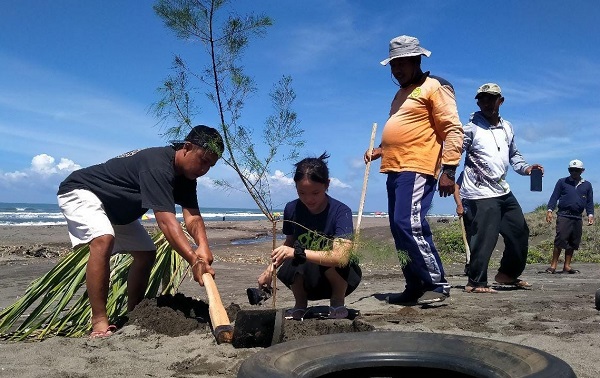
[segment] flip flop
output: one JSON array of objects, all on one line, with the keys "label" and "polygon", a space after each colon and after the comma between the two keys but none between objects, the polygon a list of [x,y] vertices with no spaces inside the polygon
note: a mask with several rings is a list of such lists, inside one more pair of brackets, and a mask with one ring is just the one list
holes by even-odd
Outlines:
[{"label": "flip flop", "polygon": [[523,280],[517,279],[511,282],[503,283],[498,282],[499,284],[504,285],[512,285],[519,288],[529,288],[533,285]]},{"label": "flip flop", "polygon": [[[518,288],[528,288],[532,286],[532,285],[525,281],[517,278],[511,279],[512,278],[506,275],[507,274],[501,273],[499,272],[494,279],[497,284],[502,285],[514,286]],[[507,278],[507,280],[506,281],[502,280],[498,280],[498,276],[501,276],[501,278]]]},{"label": "flip flop", "polygon": [[109,337],[117,331],[117,327],[114,325],[109,325],[107,329],[104,331],[92,331],[89,336],[90,339],[102,338],[106,338]]},{"label": "flip flop", "polygon": [[556,273],[556,269],[554,268],[548,267],[550,268],[548,268],[544,271],[545,273],[554,274]]},{"label": "flip flop", "polygon": [[465,287],[464,291],[468,293],[498,293],[498,291],[492,288],[488,287],[479,287],[465,286]]},{"label": "flip flop", "polygon": [[307,312],[307,308],[291,308],[287,310],[286,310],[284,315],[285,319],[290,320],[303,320],[303,319]]},{"label": "flip flop", "polygon": [[576,269],[570,269],[565,271],[566,270],[561,271],[564,273],[571,274],[575,274],[580,273],[580,271]]},{"label": "flip flop", "polygon": [[331,319],[342,319],[347,318],[349,314],[347,309],[343,304],[342,306],[334,307],[330,307],[330,310],[328,318]]},{"label": "flip flop", "polygon": [[502,282],[496,281],[499,285],[512,286],[516,286],[514,287],[526,289],[531,287],[533,286],[529,283],[523,280],[517,279],[513,280],[515,281],[506,282]]}]

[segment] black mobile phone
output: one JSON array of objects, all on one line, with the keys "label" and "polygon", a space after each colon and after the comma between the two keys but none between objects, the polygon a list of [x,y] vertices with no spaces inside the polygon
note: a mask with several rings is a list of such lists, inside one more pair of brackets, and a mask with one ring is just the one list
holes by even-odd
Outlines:
[{"label": "black mobile phone", "polygon": [[532,169],[530,175],[530,191],[542,191],[542,170],[538,169]]}]

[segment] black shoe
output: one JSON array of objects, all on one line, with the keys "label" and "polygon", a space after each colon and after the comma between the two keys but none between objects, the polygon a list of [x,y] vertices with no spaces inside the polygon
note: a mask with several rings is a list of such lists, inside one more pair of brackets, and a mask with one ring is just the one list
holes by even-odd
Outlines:
[{"label": "black shoe", "polygon": [[427,291],[417,300],[417,304],[422,305],[436,303],[444,301],[445,299],[449,297],[449,295],[447,294],[442,293],[434,291]]},{"label": "black shoe", "polygon": [[386,297],[386,302],[390,304],[407,305],[413,305],[417,304],[418,299],[424,294],[421,292],[409,291],[405,290],[404,292],[397,294],[392,294]]}]

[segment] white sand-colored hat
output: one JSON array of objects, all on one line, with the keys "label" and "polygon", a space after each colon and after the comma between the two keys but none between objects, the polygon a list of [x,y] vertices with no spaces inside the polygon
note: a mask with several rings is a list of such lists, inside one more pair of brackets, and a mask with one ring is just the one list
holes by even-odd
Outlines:
[{"label": "white sand-colored hat", "polygon": [[488,83],[481,85],[478,89],[475,98],[476,99],[478,99],[481,94],[488,94],[496,96],[501,96],[502,94],[501,89],[499,85],[495,83]]},{"label": "white sand-colored hat", "polygon": [[381,65],[386,65],[392,60],[396,58],[424,55],[428,58],[432,53],[430,51],[421,47],[419,40],[415,37],[404,35],[393,38],[389,44],[389,57],[381,62],[380,61]]}]

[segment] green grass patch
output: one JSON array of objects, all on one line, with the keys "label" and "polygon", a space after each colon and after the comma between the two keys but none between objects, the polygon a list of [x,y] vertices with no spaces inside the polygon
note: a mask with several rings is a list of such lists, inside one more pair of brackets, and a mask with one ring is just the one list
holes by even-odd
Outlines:
[{"label": "green grass patch", "polygon": [[[530,233],[527,264],[550,263],[552,255],[555,232],[555,221],[547,223],[545,219],[546,213],[546,205],[540,205],[532,212],[525,214]],[[430,221],[435,245],[444,264],[460,262],[464,261],[465,248],[462,239],[460,224],[456,218],[446,223]],[[596,224],[589,226],[587,222],[587,216],[584,216],[582,240],[579,249],[574,253],[573,262],[600,263],[600,231]],[[594,211],[597,215],[600,209],[597,205]],[[565,257],[563,251],[560,258]]]}]

